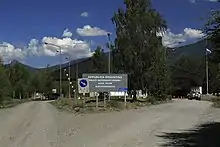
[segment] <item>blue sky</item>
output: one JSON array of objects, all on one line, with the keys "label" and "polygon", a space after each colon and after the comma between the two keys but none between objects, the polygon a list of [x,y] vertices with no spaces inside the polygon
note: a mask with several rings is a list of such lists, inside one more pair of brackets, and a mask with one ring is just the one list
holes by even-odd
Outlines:
[{"label": "blue sky", "polygon": [[[123,0],[61,0],[24,0],[20,1],[10,0],[1,0],[0,5],[0,52],[5,62],[9,62],[14,59],[16,59],[26,64],[36,67],[43,67],[49,64],[53,65],[59,62],[57,52],[55,47],[42,45],[42,41],[44,41],[58,45],[62,47],[63,56],[69,56],[73,59],[91,56],[92,52],[97,45],[103,46],[107,41],[106,32],[110,32],[114,34],[114,27],[110,19],[119,7],[123,7]],[[183,42],[186,44],[197,40],[203,36],[200,30],[205,23],[199,19],[202,17],[206,17],[208,12],[211,10],[220,8],[220,3],[215,2],[211,2],[212,0],[152,0],[153,7],[158,10],[167,22],[168,28],[169,28],[163,38],[164,45],[169,46],[173,46],[177,45],[177,42]],[[63,33],[65,29],[69,29],[64,33]]]}]

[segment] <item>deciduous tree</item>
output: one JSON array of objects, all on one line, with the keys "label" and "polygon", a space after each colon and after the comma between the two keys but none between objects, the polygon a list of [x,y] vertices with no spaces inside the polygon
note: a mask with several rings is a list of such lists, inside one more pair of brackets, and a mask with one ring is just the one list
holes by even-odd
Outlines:
[{"label": "deciduous tree", "polygon": [[[166,30],[166,23],[158,12],[154,9],[152,7],[150,0],[124,0],[125,9],[119,9],[114,15],[112,19],[113,23],[116,28],[116,35],[114,55],[115,56],[114,60],[117,60],[117,64],[114,65],[120,70],[129,74],[129,90],[138,90],[147,88],[150,92],[150,94],[156,97],[159,96],[156,92],[157,90],[161,93],[167,94],[167,90],[165,86],[168,82],[164,78],[163,83],[157,80],[163,77],[167,77],[166,60],[165,55],[165,51],[162,45],[161,37],[158,37],[157,33]],[[152,85],[154,85],[154,90],[152,90]],[[152,80],[149,79],[156,79]]]},{"label": "deciduous tree", "polygon": [[106,64],[107,62],[106,57],[107,57],[104,52],[104,49],[101,48],[101,46],[97,46],[97,47],[92,57],[92,66],[93,72],[100,73],[106,73],[107,71],[107,64]]}]

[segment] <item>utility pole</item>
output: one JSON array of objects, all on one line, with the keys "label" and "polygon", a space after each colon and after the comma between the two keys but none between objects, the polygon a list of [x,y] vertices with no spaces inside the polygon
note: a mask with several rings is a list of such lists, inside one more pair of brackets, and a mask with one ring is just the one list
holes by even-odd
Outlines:
[{"label": "utility pole", "polygon": [[[109,33],[107,33],[108,41],[109,52],[108,55],[108,73],[110,76],[111,72],[111,34]],[[109,92],[108,97],[108,101],[110,101],[111,97],[110,95],[112,94]],[[105,102],[105,95],[104,97],[104,104]]]},{"label": "utility pole", "polygon": [[206,84],[207,96],[209,93],[209,76],[208,78],[209,74],[208,71],[209,73],[208,66],[208,56],[207,51],[208,47],[207,38],[206,39],[206,46],[205,51],[206,57],[205,55],[206,65]]},{"label": "utility pole", "polygon": [[60,74],[60,76],[59,83],[60,81],[59,87],[60,91],[59,89],[60,98],[62,98],[63,94],[62,96],[62,51],[61,46],[57,45],[52,43],[44,42],[45,45],[49,45],[59,48],[60,60],[59,66],[60,70],[59,68],[60,72],[59,70]]},{"label": "utility pole", "polygon": [[[68,74],[65,75],[68,76],[68,80],[69,84],[68,82],[69,86],[69,90],[68,92],[69,98],[69,104],[72,105],[71,98],[71,83],[72,85],[71,80],[71,73],[69,72],[71,72],[70,68],[71,64],[71,58],[69,54],[68,57],[65,58],[68,60]],[[66,69],[65,70],[66,72]]]},{"label": "utility pole", "polygon": [[107,33],[108,41],[109,52],[108,57],[108,72],[110,75],[111,71],[111,42],[110,33]]},{"label": "utility pole", "polygon": [[70,76],[71,72],[70,68],[71,64],[71,60],[69,55],[68,60],[69,58],[69,65],[68,63],[69,68],[69,72],[68,73],[69,77],[68,82],[69,80],[69,99],[71,99],[71,83],[70,85],[71,79],[71,74]]},{"label": "utility pole", "polygon": [[61,51],[61,47],[59,47],[60,51],[60,96],[62,99],[62,58]]},{"label": "utility pole", "polygon": [[75,97],[76,95],[75,100],[75,104],[79,103],[78,102],[78,57],[76,60],[76,74],[75,72],[76,76],[76,84],[75,88],[76,86],[75,93]]}]

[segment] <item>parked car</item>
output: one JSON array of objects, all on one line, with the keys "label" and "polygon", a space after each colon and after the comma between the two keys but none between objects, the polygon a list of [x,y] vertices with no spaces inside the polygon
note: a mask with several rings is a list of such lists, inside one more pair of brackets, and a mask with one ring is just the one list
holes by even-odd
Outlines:
[{"label": "parked car", "polygon": [[188,95],[188,99],[190,100],[194,99],[199,100],[201,100],[201,93],[197,91],[191,91]]}]

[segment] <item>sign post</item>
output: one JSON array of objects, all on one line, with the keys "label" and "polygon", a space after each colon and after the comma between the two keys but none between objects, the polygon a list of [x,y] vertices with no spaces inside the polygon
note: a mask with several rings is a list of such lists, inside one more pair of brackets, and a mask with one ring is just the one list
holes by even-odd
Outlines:
[{"label": "sign post", "polygon": [[89,80],[86,78],[79,78],[78,81],[78,92],[82,94],[83,94],[83,104],[85,107],[85,102],[86,102],[85,98],[85,94],[88,93],[89,93]]},{"label": "sign post", "polygon": [[[102,92],[108,92],[110,95],[110,92],[125,92],[129,89],[128,88],[127,74],[110,74],[90,73],[86,73],[82,75],[84,79],[85,78],[88,79],[89,83],[89,91],[91,92],[95,92],[96,94],[96,108],[98,108],[98,98],[97,93]],[[104,95],[104,106],[106,106],[106,99],[107,95]],[[125,95],[125,99],[124,101],[126,106],[126,93]]]},{"label": "sign post", "polygon": [[120,88],[119,90],[123,92],[124,92],[124,104],[126,108],[127,99],[127,96],[126,96],[128,89],[129,88]]},{"label": "sign post", "polygon": [[99,96],[97,92],[95,93],[96,101],[96,109],[98,109],[98,96]]},{"label": "sign post", "polygon": [[126,100],[127,102],[126,97],[126,91],[124,97],[124,102],[126,108]]}]

